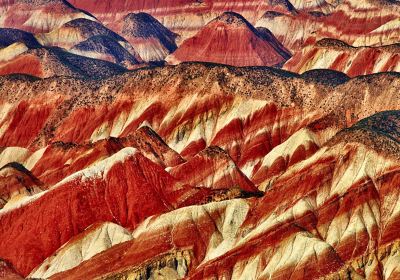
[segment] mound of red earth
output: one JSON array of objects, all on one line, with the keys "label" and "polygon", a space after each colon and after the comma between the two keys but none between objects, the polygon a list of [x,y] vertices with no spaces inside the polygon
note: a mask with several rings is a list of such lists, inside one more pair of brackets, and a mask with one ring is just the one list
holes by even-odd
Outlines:
[{"label": "mound of red earth", "polygon": [[116,41],[106,36],[94,36],[76,45],[72,48],[70,50],[71,53],[83,56],[112,62],[120,65],[128,69],[132,69],[136,67],[143,62],[138,59]]},{"label": "mound of red earth", "polygon": [[165,27],[151,15],[144,13],[129,13],[119,21],[111,26],[129,41],[129,42],[144,61],[149,62],[159,62],[164,60],[166,56],[175,51],[177,47],[175,42],[178,36]]},{"label": "mound of red earth", "polygon": [[77,18],[85,18],[94,20],[95,18],[85,11],[75,8],[68,2],[64,0],[4,0],[0,2],[0,26],[3,27],[15,28],[34,33],[48,32],[58,27],[67,22]]},{"label": "mound of red earth", "polygon": [[183,63],[176,66],[144,68],[98,80],[76,77],[57,77],[41,79],[20,75],[0,77],[0,164],[5,167],[0,173],[0,189],[16,191],[25,195],[14,197],[0,213],[0,259],[5,261],[0,273],[24,277],[54,279],[125,279],[129,278],[200,279],[304,279],[337,278],[396,279],[399,274],[398,228],[400,219],[398,186],[400,178],[399,139],[400,77],[393,72],[350,78],[340,72],[313,70],[300,75],[269,67],[236,67],[203,63]]},{"label": "mound of red earth", "polygon": [[351,77],[375,73],[394,71],[396,72],[400,70],[400,57],[398,56],[399,48],[398,44],[379,47],[352,47],[343,42],[332,39],[323,39],[315,44],[304,48],[295,54],[290,60],[286,62],[283,68],[290,71],[300,73],[315,69],[329,69],[339,71],[344,73]]},{"label": "mound of red earth", "polygon": [[[331,8],[323,13],[301,10],[296,14],[266,12],[264,16],[258,19],[255,27],[264,27],[270,29],[286,48],[293,52],[297,52],[301,50],[303,46],[307,46],[325,38],[331,38],[339,40],[356,47],[373,46],[383,46],[398,43],[400,28],[399,22],[400,8],[398,1],[382,0],[345,0],[341,1],[329,1]],[[301,4],[318,3],[323,3],[323,1],[297,1]],[[298,4],[294,4],[297,8]]]},{"label": "mound of red earth", "polygon": [[61,76],[84,77],[97,79],[126,72],[125,68],[116,64],[105,61],[77,55],[70,53],[58,48],[40,48],[30,49],[24,44],[18,44],[16,45],[12,45],[7,48],[0,51],[0,53],[4,52],[10,54],[10,57],[5,56],[6,60],[4,61],[0,61],[0,75],[17,74],[25,74],[37,77],[44,78],[55,76]]},{"label": "mound of red earth", "polygon": [[0,208],[2,208],[9,203],[11,205],[13,200],[18,200],[26,196],[30,196],[40,192],[43,188],[43,183],[38,180],[32,173],[19,163],[12,162],[7,164],[0,169],[0,184],[1,188],[0,193]]},{"label": "mound of red earth", "polygon": [[126,41],[123,37],[111,30],[106,27],[99,22],[94,20],[83,18],[79,18],[70,21],[55,29],[48,33],[38,34],[37,36],[39,40],[43,45],[50,46],[56,46],[68,49],[75,45],[92,37],[97,36],[105,36],[118,42],[122,44],[126,42]]},{"label": "mound of red earth", "polygon": [[165,1],[166,0],[158,1],[153,0],[147,1],[124,1],[108,0],[99,2],[94,0],[82,1],[72,0],[71,3],[76,6],[92,13],[100,20],[108,26],[112,26],[116,22],[120,20],[129,13],[135,13],[144,12],[150,14],[162,23],[166,27],[174,32],[180,34],[184,40],[191,37],[210,21],[224,12],[229,11],[235,12],[241,14],[253,23],[264,14],[263,13],[268,10],[286,13],[290,10],[294,10],[293,5],[287,0],[254,0],[250,1],[212,0],[197,1],[193,0]]},{"label": "mound of red earth", "polygon": [[230,12],[226,12],[212,21],[203,28],[193,37],[184,41],[180,47],[171,55],[166,59],[169,63],[174,64],[186,61],[198,61],[219,63],[237,66],[280,66],[290,57],[290,53],[283,47],[269,31],[259,31],[252,26],[245,18],[238,14]]}]

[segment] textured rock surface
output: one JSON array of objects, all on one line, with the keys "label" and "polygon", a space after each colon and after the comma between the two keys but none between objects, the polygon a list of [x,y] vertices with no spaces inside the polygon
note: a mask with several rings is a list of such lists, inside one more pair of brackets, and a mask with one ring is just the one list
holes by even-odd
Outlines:
[{"label": "textured rock surface", "polygon": [[0,28],[0,43],[0,279],[232,279],[301,280],[305,279],[400,280],[400,76],[398,72],[399,2],[389,0],[301,0],[233,1],[219,0],[71,1],[86,12],[63,0],[0,0]]},{"label": "textured rock surface", "polygon": [[210,22],[193,37],[184,41],[180,47],[171,55],[166,60],[173,65],[184,61],[201,61],[219,63],[237,66],[278,66],[284,63],[290,57],[290,53],[286,50],[268,30],[262,31],[257,30],[244,18],[240,15],[232,12],[227,12]]},{"label": "textured rock surface", "polygon": [[[38,194],[30,194],[0,212],[1,230],[0,256],[7,261],[23,276],[50,273],[54,279],[80,279],[86,277],[124,278],[148,275],[200,279],[226,276],[233,279],[272,277],[279,279],[315,279],[322,276],[348,274],[367,275],[376,269],[359,263],[383,252],[392,252],[396,246],[397,200],[396,190],[399,144],[398,111],[384,112],[366,120],[360,120],[381,111],[399,108],[399,76],[389,73],[350,79],[336,72],[314,71],[301,76],[268,68],[242,68],[194,63],[138,70],[98,82],[72,78],[38,80],[24,76],[0,77],[2,108],[0,145],[9,146],[0,152],[0,163],[18,162],[45,184]],[[132,240],[113,246],[89,234],[87,227],[105,221],[115,223],[132,232]],[[394,271],[396,255],[377,257],[374,265]],[[82,244],[99,244],[104,244],[87,260],[72,248],[86,250]],[[15,230],[23,225],[24,231]]]},{"label": "textured rock surface", "polygon": [[394,45],[378,47],[352,47],[343,42],[330,39],[324,39],[311,46],[304,48],[293,56],[290,60],[286,62],[283,68],[293,72],[302,73],[314,69],[331,69],[345,73],[351,77],[375,73],[392,71],[396,72],[400,72],[400,57],[397,55],[400,49],[398,45]]},{"label": "textured rock surface", "polygon": [[156,62],[163,61],[167,55],[176,50],[176,40],[178,35],[172,32],[165,27],[151,15],[144,13],[129,13],[112,27],[117,30],[130,42],[134,49],[145,62]]},{"label": "textured rock surface", "polygon": [[94,17],[88,13],[74,7],[68,2],[64,0],[2,0],[0,3],[0,27],[6,27],[17,28],[26,31],[34,33],[48,32],[55,28],[56,28],[67,22],[77,18],[85,18],[94,20]]},{"label": "textured rock surface", "polygon": [[3,50],[9,54],[4,61],[0,61],[0,75],[19,74],[25,74],[42,78],[46,78],[56,76],[61,76],[84,77],[97,79],[122,73],[127,70],[121,66],[105,61],[77,55],[70,53],[58,48],[43,48],[29,49],[24,44],[20,45],[12,45]]}]

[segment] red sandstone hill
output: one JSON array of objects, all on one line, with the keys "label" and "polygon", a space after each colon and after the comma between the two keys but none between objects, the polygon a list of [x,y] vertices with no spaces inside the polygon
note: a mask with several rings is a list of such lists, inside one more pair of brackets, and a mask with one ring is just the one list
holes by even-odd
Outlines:
[{"label": "red sandstone hill", "polygon": [[34,33],[48,32],[58,27],[67,22],[77,18],[85,18],[94,20],[94,17],[88,13],[74,7],[68,2],[64,0],[0,0],[0,27],[6,27],[15,28]]},{"label": "red sandstone hill", "polygon": [[44,78],[55,76],[68,76],[94,78],[100,78],[125,72],[126,69],[116,64],[105,61],[77,55],[70,53],[58,48],[39,48],[29,49],[25,44],[15,44],[10,46],[6,49],[0,50],[0,54],[3,52],[7,54],[4,58],[7,60],[0,61],[0,75],[17,74],[25,74],[37,77]]},{"label": "red sandstone hill", "polygon": [[179,35],[172,32],[161,24],[160,22],[150,15],[145,13],[129,13],[119,21],[111,25],[113,29],[118,31],[132,45],[134,50],[138,53],[143,60],[147,62],[157,62],[164,61],[165,57],[177,49],[176,40],[179,36]]},{"label": "red sandstone hill", "polygon": [[202,29],[193,37],[184,41],[180,47],[171,55],[166,60],[173,65],[184,61],[199,61],[219,63],[238,66],[277,66],[282,64],[290,57],[290,53],[274,38],[272,34],[265,35],[265,33],[257,30],[244,18],[240,15],[232,12],[227,12],[213,20]]},{"label": "red sandstone hill", "polygon": [[400,77],[394,73],[382,73],[350,79],[339,72],[316,70],[300,75],[269,67],[239,67],[202,63],[183,63],[179,65],[140,69],[96,81],[74,77],[37,79],[29,76],[17,75],[0,77],[0,161],[3,166],[16,161],[45,185],[38,193],[22,198],[0,211],[0,258],[7,262],[6,270],[28,277],[59,279],[150,277],[201,279],[224,277],[228,279],[255,279],[265,277],[280,279],[313,279],[348,276],[353,279],[375,275],[377,279],[395,279],[398,275],[398,230],[399,139]]},{"label": "red sandstone hill", "polygon": [[323,39],[315,44],[304,48],[300,51],[294,54],[292,58],[286,62],[283,68],[289,71],[300,73],[315,69],[329,69],[339,71],[344,73],[351,77],[375,73],[393,71],[397,72],[400,71],[400,58],[398,55],[400,49],[398,44],[379,47],[352,47],[343,42],[332,39]]},{"label": "red sandstone hill", "polygon": [[120,20],[129,13],[135,13],[144,12],[150,14],[162,23],[166,27],[170,30],[180,35],[182,39],[186,39],[194,35],[209,22],[224,12],[229,11],[235,12],[241,14],[253,24],[260,18],[265,11],[275,11],[285,13],[289,13],[294,10],[293,5],[287,0],[253,0],[249,1],[215,0],[206,0],[202,1],[192,0],[166,1],[156,1],[152,0],[148,1],[124,1],[108,0],[99,2],[94,0],[82,1],[72,0],[71,3],[78,7],[93,13],[96,17],[108,26],[113,26],[114,23]]},{"label": "red sandstone hill", "polygon": [[7,164],[0,169],[0,209],[4,207],[11,206],[13,202],[18,200],[24,197],[33,195],[39,192],[43,189],[43,183],[39,180],[28,170],[24,166],[16,162],[12,162]]}]

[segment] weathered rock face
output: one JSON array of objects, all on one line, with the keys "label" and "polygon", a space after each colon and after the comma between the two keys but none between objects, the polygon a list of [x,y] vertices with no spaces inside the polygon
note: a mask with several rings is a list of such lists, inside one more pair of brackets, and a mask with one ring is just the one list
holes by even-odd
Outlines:
[{"label": "weathered rock face", "polygon": [[42,182],[36,192],[28,192],[0,211],[0,258],[4,259],[22,276],[62,279],[102,278],[109,279],[127,279],[131,277],[209,279],[213,278],[246,279],[269,277],[277,279],[311,279],[349,275],[353,278],[377,275],[378,279],[396,278],[397,263],[398,183],[400,140],[398,111],[378,112],[400,108],[400,78],[394,73],[378,74],[350,79],[337,72],[316,70],[300,75],[270,68],[254,67],[239,68],[197,63],[185,63],[180,65],[143,69],[97,81],[74,78],[35,79],[27,76],[0,77],[1,116],[0,161],[2,166],[17,161],[23,174],[9,168],[3,169],[23,183],[20,189],[27,190],[33,185],[28,179]]},{"label": "weathered rock face", "polygon": [[343,42],[330,39],[324,39],[313,45],[304,48],[293,56],[290,60],[286,62],[283,68],[293,72],[302,73],[314,69],[330,69],[342,72],[352,77],[375,73],[392,71],[396,72],[400,72],[400,57],[397,55],[400,49],[398,45],[394,45],[378,47],[352,47]]},{"label": "weathered rock face", "polygon": [[193,37],[184,41],[180,47],[170,56],[166,60],[173,65],[185,61],[199,61],[219,63],[237,66],[277,66],[282,64],[290,57],[290,53],[284,48],[268,30],[264,31],[257,30],[244,18],[238,14],[230,12],[222,15],[213,20],[202,29]]},{"label": "weathered rock face", "polygon": [[24,44],[20,43],[16,43],[0,51],[0,53],[6,54],[4,61],[0,61],[0,75],[19,74],[25,74],[41,78],[46,78],[56,76],[87,77],[96,79],[122,73],[127,70],[123,67],[106,61],[75,55],[58,48],[40,48],[30,49]]},{"label": "weathered rock face", "polygon": [[24,166],[19,163],[12,162],[7,164],[0,169],[0,184],[1,188],[0,193],[0,208],[6,207],[5,208],[9,207],[17,201],[24,197],[33,195],[42,191],[43,187],[43,183],[39,180],[28,170]]},{"label": "weathered rock face", "polygon": [[169,30],[153,17],[151,15],[144,13],[130,13],[114,25],[112,25],[114,29],[119,31],[130,43],[143,60],[147,62],[157,62],[164,61],[165,57],[177,49],[176,40],[179,36]]},{"label": "weathered rock face", "polygon": [[[374,0],[363,0],[359,1],[351,0],[343,0],[333,5],[329,12],[320,13],[314,12],[285,13],[267,12],[261,17],[255,25],[257,27],[264,27],[270,29],[274,34],[290,51],[295,52],[300,51],[302,47],[307,46],[325,38],[331,38],[339,40],[356,47],[371,46],[383,46],[393,44],[398,42],[399,32],[399,23],[400,7],[398,1]],[[310,1],[301,1],[307,5]],[[314,1],[321,3],[321,1]]]},{"label": "weathered rock face", "polygon": [[183,40],[192,36],[208,23],[215,18],[227,11],[239,13],[249,20],[254,24],[257,19],[261,17],[266,10],[270,10],[280,12],[287,12],[294,9],[293,5],[287,0],[274,0],[262,1],[258,0],[246,1],[239,1],[209,0],[201,1],[193,0],[165,1],[120,1],[110,0],[98,2],[90,0],[82,2],[83,1],[72,0],[71,3],[76,6],[92,13],[103,22],[110,26],[115,22],[121,19],[129,13],[133,13],[144,12],[150,14],[156,18],[166,27],[176,33],[181,35]]},{"label": "weathered rock face", "polygon": [[120,65],[128,69],[132,69],[136,67],[141,63],[141,59],[134,56],[118,42],[106,36],[94,36],[74,46],[70,51],[72,53],[83,56],[112,62]]},{"label": "weathered rock face", "polygon": [[71,4],[64,0],[2,0],[0,3],[0,26],[3,27],[17,28],[28,32],[37,33],[48,32],[62,25],[67,22],[77,18],[84,18],[94,20],[94,17],[88,13],[73,7]]},{"label": "weathered rock face", "polygon": [[[133,232],[133,240],[97,255],[89,261],[67,272],[55,275],[52,279],[62,279],[67,276],[76,280],[84,275],[91,278],[99,277],[125,279],[146,269],[152,270],[156,267],[168,267],[178,275],[193,279],[256,279],[266,277],[277,279],[317,279],[324,277],[355,279],[375,277],[375,279],[396,279],[398,275],[398,239],[397,222],[399,215],[397,208],[398,191],[392,185],[398,183],[399,169],[399,134],[399,111],[382,113],[360,122],[351,128],[343,130],[310,158],[291,167],[271,185],[261,199],[234,200],[184,208],[149,219]],[[185,264],[186,270],[179,266],[166,265],[171,257],[175,263]],[[186,254],[177,253],[184,249],[189,250]],[[116,273],[109,273],[110,265]]]}]

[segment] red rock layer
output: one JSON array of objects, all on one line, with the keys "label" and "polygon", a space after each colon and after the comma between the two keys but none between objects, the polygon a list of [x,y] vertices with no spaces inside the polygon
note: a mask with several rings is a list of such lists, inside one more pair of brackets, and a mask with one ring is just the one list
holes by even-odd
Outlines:
[{"label": "red rock layer", "polygon": [[[108,250],[68,272],[68,278],[91,277],[120,273],[141,273],[148,268],[155,273],[166,263],[179,257],[179,267],[167,271],[195,278],[222,276],[229,278],[256,278],[263,275],[288,278],[291,272],[299,278],[311,278],[345,270],[362,257],[395,245],[397,220],[396,193],[398,159],[394,135],[396,120],[393,116],[368,123],[367,129],[359,126],[346,130],[330,141],[337,131],[352,125],[362,118],[380,111],[399,108],[399,76],[389,73],[349,79],[334,72],[316,71],[309,75],[300,76],[268,68],[240,68],[194,63],[144,69],[100,81],[71,78],[41,80],[23,76],[0,77],[1,115],[1,146],[20,146],[9,150],[42,181],[52,182],[49,190],[20,201],[20,207],[0,211],[0,241],[0,257],[9,261],[24,277],[74,236],[95,222],[110,221],[134,230],[134,241],[122,244]],[[230,200],[250,194],[233,192],[232,185],[252,189],[254,184],[248,180],[257,173],[257,187],[268,192],[261,198]],[[284,163],[272,177],[257,170],[270,169],[281,157]],[[373,222],[378,217],[376,205],[386,205],[380,211],[384,225]],[[211,177],[211,188],[198,188],[184,184],[189,181],[206,186]],[[8,163],[11,155],[5,148],[0,155],[1,162]],[[181,172],[176,173],[182,183],[165,171],[166,166]],[[207,154],[209,145],[221,147],[218,153]],[[232,172],[224,173],[219,169],[228,162]],[[125,146],[136,146],[141,152],[121,156],[134,149]],[[286,255],[288,260],[277,266],[277,257]],[[209,160],[214,155],[224,154],[224,159]],[[359,213],[370,213],[361,217],[368,225],[361,225]],[[250,267],[246,269],[249,264],[263,267],[262,271]],[[315,263],[320,264],[318,271],[313,270]],[[187,170],[188,176],[184,178],[182,170]],[[157,215],[180,208],[163,216]],[[382,122],[387,128],[377,127]],[[315,248],[315,253],[304,248]],[[208,203],[226,199],[230,201]],[[186,164],[178,153],[184,155]]]},{"label": "red rock layer", "polygon": [[[237,188],[249,192],[256,192],[257,188],[253,184],[237,167],[227,153],[218,147],[209,147],[192,158],[187,162],[168,170],[170,174],[179,181],[194,186],[216,189],[226,189]],[[188,176],[188,174],[193,174],[193,176]]]},{"label": "red rock layer", "polygon": [[41,191],[43,187],[43,183],[39,180],[28,170],[22,165],[18,163],[10,163],[0,168],[0,209],[9,202],[16,197],[21,197],[28,196],[32,195]]},{"label": "red rock layer", "polygon": [[314,43],[325,38],[332,38],[343,41],[350,45],[358,47],[367,46],[382,46],[397,43],[397,39],[400,31],[398,18],[400,14],[400,6],[394,1],[361,0],[363,1],[344,0],[328,13],[323,14],[319,13],[306,13],[302,12],[289,14],[267,12],[258,21],[255,25],[257,27],[265,27],[271,30],[274,34],[283,44],[287,48],[293,52],[298,52],[304,47]]},{"label": "red rock layer", "polygon": [[[398,266],[397,257],[399,212],[396,206],[399,196],[397,189],[392,187],[399,183],[399,159],[397,155],[400,147],[398,142],[383,134],[388,124],[398,134],[398,111],[389,113],[384,126],[377,127],[361,125],[341,132],[316,154],[301,164],[295,165],[279,178],[261,199],[237,200],[190,207],[152,218],[146,223],[145,228],[133,233],[137,238],[115,247],[69,271],[55,275],[52,279],[62,279],[66,276],[76,280],[83,275],[91,278],[100,277],[135,277],[145,272],[154,273],[166,267],[183,273],[189,279],[251,279],[267,277],[274,279],[318,279],[322,277],[357,279],[361,277],[380,279],[396,279]],[[167,259],[175,260],[176,265],[169,265]]]},{"label": "red rock layer", "polygon": [[1,27],[8,27],[15,28],[34,33],[48,32],[55,28],[59,27],[63,24],[71,20],[78,18],[86,18],[94,20],[93,16],[70,5],[67,1],[59,0],[36,0],[32,1],[20,0],[2,0],[0,3],[0,17]]},{"label": "red rock layer", "polygon": [[400,70],[399,64],[400,60],[398,53],[399,49],[397,45],[386,46],[382,47],[362,47],[354,48],[340,41],[329,39],[325,39],[311,46],[307,47],[296,53],[290,60],[286,62],[283,68],[289,71],[300,73],[315,69],[330,69],[342,72],[351,77],[375,73],[392,71],[396,72]]},{"label": "red rock layer", "polygon": [[[17,54],[5,60],[0,62],[0,75],[19,74],[24,74],[42,78],[46,78],[56,76],[66,76],[95,78],[104,78],[109,75],[113,75],[122,73],[126,71],[126,68],[110,62],[72,54],[58,48],[38,48],[27,50],[21,53],[15,52]],[[8,49],[13,48],[15,45],[11,45]]]},{"label": "red rock layer", "polygon": [[24,278],[17,274],[10,264],[6,263],[8,262],[0,261],[0,275],[1,279],[8,280],[20,280],[24,279]]},{"label": "red rock layer", "polygon": [[[8,225],[1,228],[0,233],[1,238],[0,253],[4,258],[11,261],[19,273],[26,275],[46,258],[67,241],[93,223],[100,221],[109,221],[117,223],[125,227],[134,228],[147,217],[170,210],[193,199],[203,201],[207,192],[191,190],[186,186],[178,183],[159,166],[149,160],[131,148],[127,148],[111,157],[67,178],[48,191],[35,196],[32,201],[22,207],[11,210],[7,210],[0,215],[1,225]],[[15,230],[21,226],[25,227],[23,231]],[[46,213],[45,217],[40,213]],[[146,201],[144,206],[142,201]]]},{"label": "red rock layer", "polygon": [[240,15],[233,13],[226,13],[212,21],[203,28],[193,37],[184,41],[180,47],[170,56],[166,58],[167,62],[174,64],[186,61],[196,61],[211,62],[239,66],[271,66],[280,65],[290,57],[290,53],[281,45],[272,34],[269,38],[265,37]]},{"label": "red rock layer", "polygon": [[88,11],[92,13],[102,21],[111,26],[117,21],[129,13],[145,12],[150,14],[158,19],[165,26],[175,32],[180,34],[186,39],[194,34],[207,23],[224,12],[229,11],[240,13],[247,18],[253,23],[267,10],[279,11],[285,13],[294,8],[289,1],[285,0],[276,1],[272,0],[266,1],[226,1],[222,0],[214,1],[208,0],[200,2],[188,0],[170,1],[120,1],[110,0],[99,3],[95,1],[85,1],[85,2],[73,0],[71,3],[78,7]]}]

